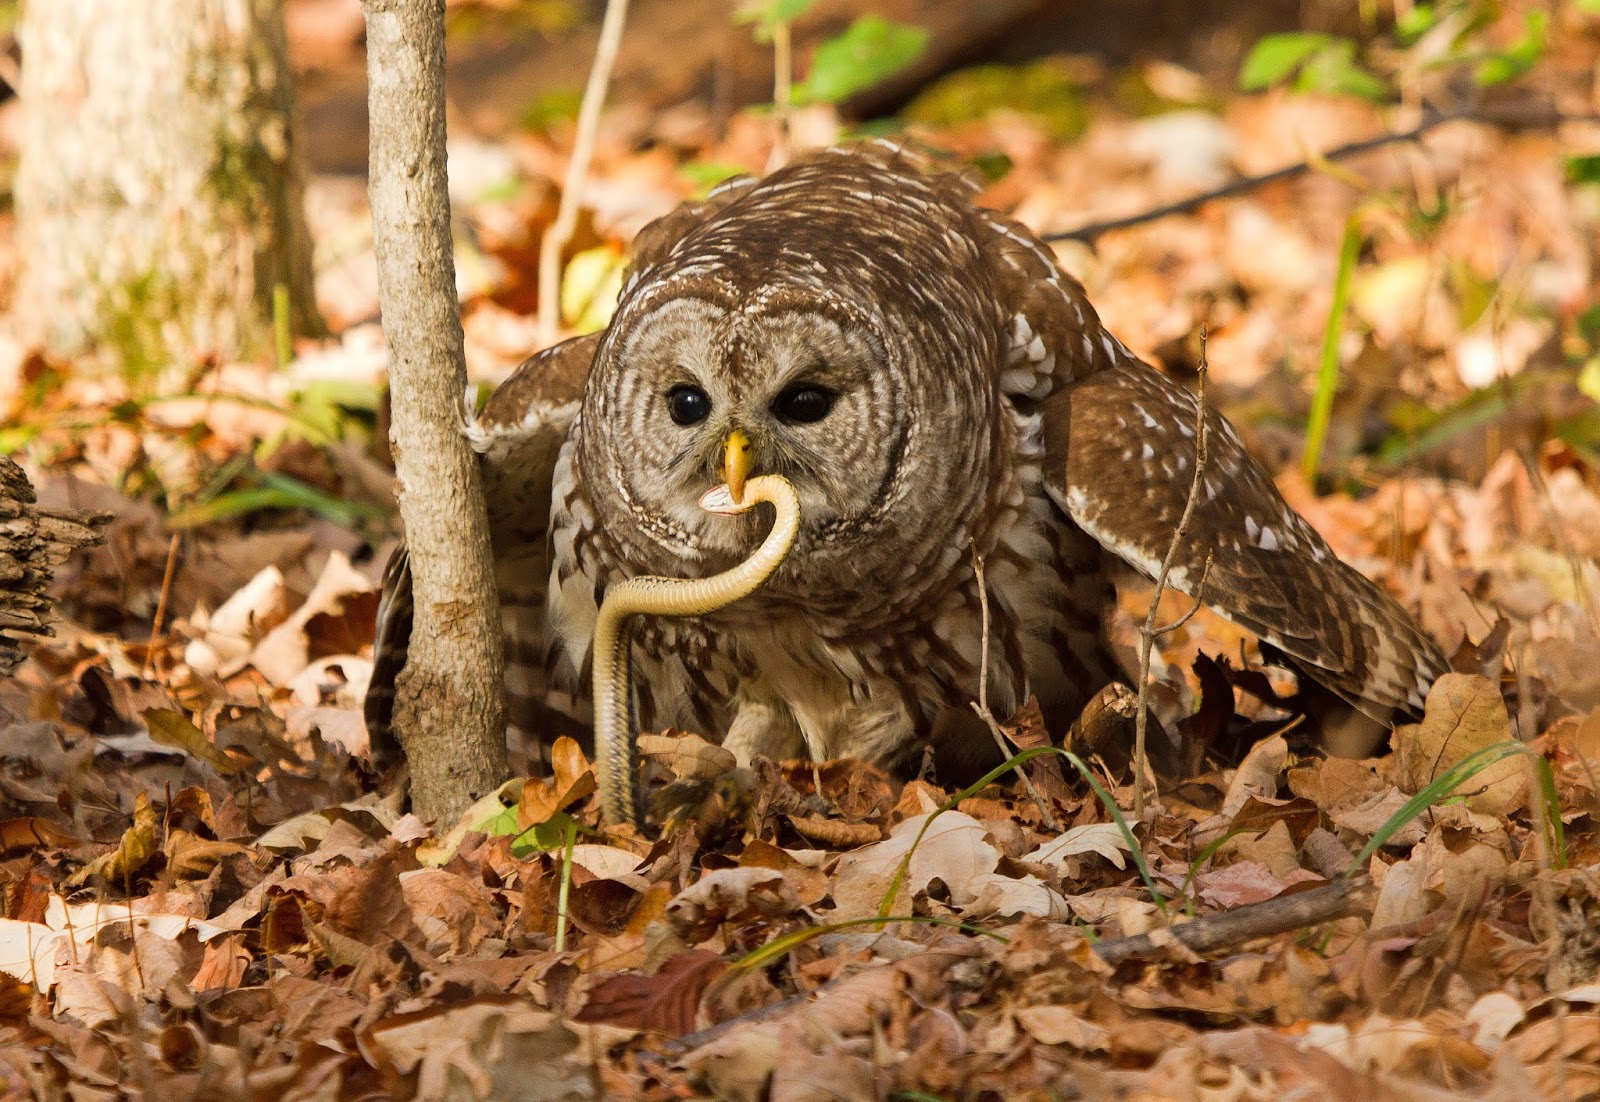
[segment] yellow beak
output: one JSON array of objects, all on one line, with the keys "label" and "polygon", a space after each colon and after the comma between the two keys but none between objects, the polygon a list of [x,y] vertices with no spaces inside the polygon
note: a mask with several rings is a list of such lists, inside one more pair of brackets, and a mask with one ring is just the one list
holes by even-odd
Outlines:
[{"label": "yellow beak", "polygon": [[724,445],[723,479],[729,489],[731,498],[735,504],[742,504],[745,485],[751,469],[750,442],[742,431],[734,430],[727,436]]}]

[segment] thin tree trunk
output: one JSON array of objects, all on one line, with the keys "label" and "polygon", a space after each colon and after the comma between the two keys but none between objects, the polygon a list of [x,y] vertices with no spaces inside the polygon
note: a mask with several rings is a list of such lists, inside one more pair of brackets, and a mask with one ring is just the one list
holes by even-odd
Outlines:
[{"label": "thin tree trunk", "polygon": [[17,31],[23,54],[21,155],[15,189],[21,264],[14,314],[30,342],[55,356],[78,358],[93,352],[131,375],[181,379],[202,357],[240,358],[271,351],[276,288],[285,288],[293,332],[321,332],[312,289],[311,246],[303,215],[303,174],[296,139],[282,0],[26,0]]},{"label": "thin tree trunk", "polygon": [[462,332],[455,286],[447,197],[444,74],[444,0],[363,0],[368,24],[370,143],[369,187],[383,326],[390,351],[393,449],[413,580],[414,622],[407,664],[396,685],[395,726],[410,764],[413,804],[423,817],[448,822],[505,777],[507,772],[498,605],[480,477],[475,458],[459,428],[466,381]]}]

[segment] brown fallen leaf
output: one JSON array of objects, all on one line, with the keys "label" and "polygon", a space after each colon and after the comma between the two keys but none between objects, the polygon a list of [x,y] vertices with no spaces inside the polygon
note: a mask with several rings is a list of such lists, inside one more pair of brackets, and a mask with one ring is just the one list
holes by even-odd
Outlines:
[{"label": "brown fallen leaf", "polygon": [[793,913],[801,904],[782,872],[760,867],[741,867],[711,871],[678,894],[665,908],[664,918],[686,943],[695,944],[709,938],[723,922],[741,923],[759,918],[778,919]]},{"label": "brown fallen leaf", "polygon": [[[1392,741],[1398,760],[1396,780],[1403,790],[1413,794],[1474,753],[1514,738],[1508,712],[1496,683],[1475,674],[1449,673],[1440,678],[1429,692],[1423,722],[1396,728]],[[1526,765],[1519,756],[1511,756],[1483,768],[1456,790],[1472,810],[1503,816],[1522,804]]]},{"label": "brown fallen leaf", "polygon": [[241,766],[213,744],[202,731],[180,713],[172,709],[151,708],[143,710],[142,714],[153,741],[182,750],[208,765],[224,776],[230,776],[240,771]]},{"label": "brown fallen leaf", "polygon": [[553,775],[551,779],[529,778],[524,782],[517,809],[518,827],[522,830],[548,822],[556,813],[593,793],[597,787],[594,773],[575,740],[564,736],[557,739],[550,751]]},{"label": "brown fallen leaf", "polygon": [[7,857],[45,847],[62,848],[79,844],[80,839],[56,826],[48,820],[40,817],[20,817],[0,821],[0,856]]},{"label": "brown fallen leaf", "polygon": [[573,1017],[578,1022],[601,1022],[678,1037],[694,1031],[700,1001],[707,988],[726,971],[727,965],[717,954],[703,950],[688,950],[671,956],[654,975],[620,974],[603,979],[590,990],[587,1001]]},{"label": "brown fallen leaf", "polygon": [[140,793],[137,798],[133,823],[124,831],[116,850],[101,856],[70,875],[65,882],[69,887],[80,887],[90,883],[99,883],[113,890],[126,890],[137,876],[161,850],[156,837],[160,819],[146,794]]}]

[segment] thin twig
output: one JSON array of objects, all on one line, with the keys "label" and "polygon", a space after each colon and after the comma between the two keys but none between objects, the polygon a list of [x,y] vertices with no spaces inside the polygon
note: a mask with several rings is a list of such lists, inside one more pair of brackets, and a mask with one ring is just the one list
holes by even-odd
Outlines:
[{"label": "thin twig", "polygon": [[546,229],[541,241],[539,265],[539,321],[538,338],[541,346],[554,345],[559,327],[559,295],[562,251],[574,232],[582,191],[588,175],[599,118],[606,96],[625,20],[629,0],[607,0],[599,41],[579,111],[574,146],[563,186],[556,219]]},{"label": "thin twig", "polygon": [[1438,127],[1454,121],[1470,121],[1533,128],[1552,128],[1568,122],[1593,122],[1600,116],[1593,114],[1565,115],[1552,108],[1538,115],[1527,110],[1498,112],[1467,108],[1441,112],[1425,107],[1423,121],[1408,130],[1377,135],[1349,143],[1270,172],[1244,177],[1187,198],[1124,217],[1089,223],[1075,229],[1043,235],[1046,241],[1075,241],[1090,244],[1106,233],[1141,225],[1171,216],[1190,213],[1207,203],[1248,193],[1277,182],[1299,177],[1330,162],[1348,160],[1391,145],[1416,142]]},{"label": "thin twig", "polygon": [[[988,598],[983,559],[973,542],[972,555],[980,602],[981,630],[979,683],[979,698],[972,706],[977,715],[985,722],[1003,759],[1014,757],[1014,750],[1008,743],[1000,725],[988,707],[987,691],[990,623]],[[1061,830],[1059,824],[1023,767],[1016,770],[1045,823],[1053,833]]]},{"label": "thin twig", "polygon": [[[1177,555],[1185,542],[1207,468],[1206,386],[1208,370],[1206,349],[1207,331],[1202,327],[1195,429],[1196,445],[1195,468],[1184,509],[1157,576],[1141,638],[1134,760],[1135,782],[1135,816],[1142,821],[1145,811],[1145,788],[1147,781],[1154,783],[1147,755],[1148,696],[1151,652],[1156,638],[1161,634],[1156,625],[1161,599]],[[1199,607],[1205,579],[1209,572],[1210,555],[1194,593],[1195,608]],[[1181,623],[1194,614],[1192,608]]]},{"label": "thin twig", "polygon": [[1344,917],[1369,906],[1370,883],[1363,878],[1337,880],[1315,888],[1284,895],[1170,927],[1156,936],[1145,934],[1101,941],[1093,948],[1096,955],[1113,966],[1131,958],[1159,953],[1165,940],[1171,937],[1193,953],[1202,954]]},{"label": "thin twig", "polygon": [[152,680],[157,671],[156,660],[156,652],[161,643],[164,622],[170,591],[174,578],[181,533],[174,532],[170,539],[163,579],[147,648],[145,661],[140,677],[147,681]]},{"label": "thin twig", "polygon": [[772,36],[774,55],[774,144],[766,166],[769,173],[787,163],[790,157],[792,101],[792,29],[789,20],[779,20],[772,27]]}]

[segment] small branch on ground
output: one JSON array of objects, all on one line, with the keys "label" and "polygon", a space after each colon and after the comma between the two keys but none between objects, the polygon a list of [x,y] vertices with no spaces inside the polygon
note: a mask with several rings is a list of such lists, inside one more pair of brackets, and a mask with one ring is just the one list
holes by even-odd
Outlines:
[{"label": "small branch on ground", "polygon": [[559,327],[561,256],[575,229],[583,189],[587,180],[599,118],[604,105],[626,17],[628,0],[607,0],[600,36],[579,111],[573,151],[563,185],[556,219],[545,230],[540,245],[539,268],[538,339],[542,348],[555,343]]},{"label": "small branch on ground", "polygon": [[460,426],[467,382],[452,250],[446,177],[444,0],[366,0],[371,145],[369,185],[383,327],[388,347],[392,406],[391,436],[413,586],[414,621],[405,667],[396,680],[395,727],[409,760],[414,806],[423,818],[450,824],[477,798],[501,782],[507,774],[499,608],[479,466]]},{"label": "small branch on ground", "polygon": [[1425,106],[1423,121],[1404,131],[1377,135],[1349,143],[1272,171],[1239,179],[1190,197],[1124,217],[1088,223],[1075,229],[1042,235],[1047,242],[1075,241],[1091,245],[1104,234],[1141,225],[1175,215],[1188,214],[1211,202],[1243,195],[1275,183],[1295,178],[1333,163],[1345,161],[1393,145],[1417,142],[1435,129],[1451,122],[1470,121],[1521,129],[1551,129],[1567,122],[1594,122],[1600,117],[1593,114],[1567,115],[1548,105],[1536,105],[1537,110],[1522,105],[1519,110],[1507,109],[1497,111],[1469,108],[1440,112]]},{"label": "small branch on ground", "polygon": [[1134,759],[1135,817],[1144,819],[1146,785],[1155,785],[1147,754],[1148,698],[1151,653],[1156,638],[1180,627],[1192,617],[1200,606],[1211,563],[1209,554],[1193,596],[1194,604],[1186,614],[1175,623],[1161,630],[1156,625],[1160,603],[1171,571],[1180,550],[1185,542],[1207,468],[1206,388],[1208,369],[1206,350],[1207,332],[1202,326],[1195,430],[1196,444],[1195,468],[1183,513],[1173,534],[1158,574],[1141,636]]},{"label": "small branch on ground", "polygon": [[[988,599],[983,560],[974,543],[972,548],[973,564],[979,593],[981,628],[979,684],[979,699],[971,705],[988,728],[1004,760],[1011,758],[1017,752],[1009,744],[1000,725],[988,707],[987,690],[990,625]],[[1039,811],[1044,822],[1052,832],[1059,832],[1061,827],[1026,771],[1026,766],[1016,770],[1025,788]]]},{"label": "small branch on ground", "polygon": [[1365,878],[1343,879],[1303,891],[1291,893],[1167,928],[1154,935],[1145,934],[1102,941],[1094,947],[1096,955],[1113,966],[1131,958],[1160,954],[1167,939],[1174,939],[1196,955],[1210,953],[1254,940],[1339,919],[1369,907],[1370,883]]}]

